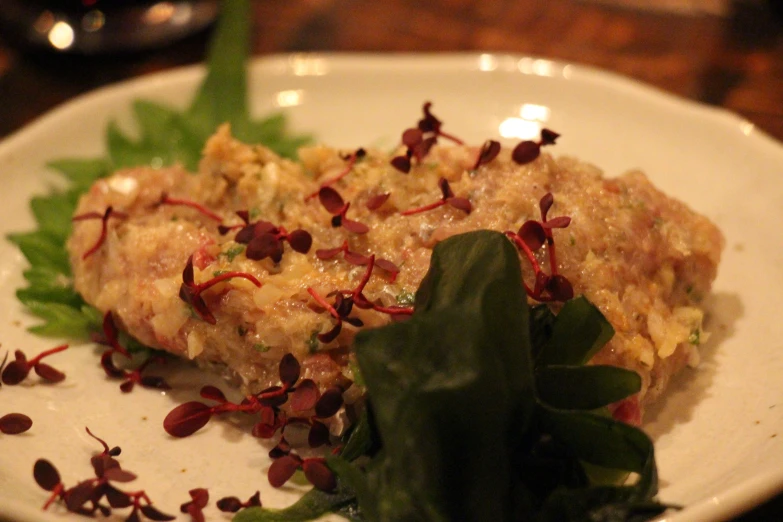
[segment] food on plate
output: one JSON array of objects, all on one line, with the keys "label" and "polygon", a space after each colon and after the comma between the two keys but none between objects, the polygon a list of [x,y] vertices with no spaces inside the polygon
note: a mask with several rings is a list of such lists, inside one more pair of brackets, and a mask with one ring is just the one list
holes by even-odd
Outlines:
[{"label": "food on plate", "polygon": [[[524,261],[522,275],[531,295],[559,310],[560,290],[583,296],[597,306],[615,329],[615,335],[591,362],[636,370],[643,379],[640,394],[615,406],[615,416],[638,425],[644,406],[659,396],[674,373],[698,359],[698,344],[705,339],[701,302],[715,277],[723,243],[722,235],[710,221],[657,190],[640,171],[606,179],[598,168],[569,157],[556,158],[540,149],[558,136],[546,133],[527,150],[501,148],[493,141],[481,147],[428,143],[422,154],[422,136],[402,136],[405,146],[391,154],[377,150],[339,150],[323,146],[302,148],[298,162],[280,158],[264,146],[241,143],[232,137],[229,126],[222,126],[208,141],[196,176],[179,167],[125,169],[97,181],[78,203],[68,248],[76,291],[103,313],[111,311],[119,326],[146,345],[227,370],[252,394],[277,383],[280,359],[289,352],[301,362],[303,374],[323,388],[354,380],[355,363],[350,347],[356,331],[403,319],[411,313],[412,298],[428,269],[433,246],[452,236],[481,228],[510,233]],[[535,274],[557,276],[572,289],[536,285]],[[540,244],[528,256],[523,249],[543,233]],[[355,386],[345,400],[356,400],[361,392]],[[539,222],[537,227],[519,230],[527,221]]]}]

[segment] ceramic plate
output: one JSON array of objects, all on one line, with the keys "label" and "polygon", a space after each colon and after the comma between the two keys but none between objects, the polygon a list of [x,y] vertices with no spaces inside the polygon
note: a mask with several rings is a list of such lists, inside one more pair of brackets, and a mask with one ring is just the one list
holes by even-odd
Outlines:
[{"label": "ceramic plate", "polygon": [[[299,55],[264,58],[251,64],[250,93],[253,110],[258,115],[283,108],[295,130],[311,132],[325,143],[354,148],[364,145],[394,145],[401,131],[418,119],[422,102],[429,99],[449,130],[477,144],[500,136],[510,141],[536,136],[542,124],[562,134],[554,153],[576,155],[601,167],[610,176],[641,167],[659,187],[715,220],[728,240],[714,292],[707,300],[711,337],[702,347],[702,365],[681,375],[664,401],[649,412],[644,427],[655,439],[661,479],[660,500],[687,506],[666,521],[723,520],[783,490],[783,322],[777,316],[778,292],[783,286],[783,247],[779,241],[783,212],[783,146],[736,116],[689,102],[607,73],[576,65],[514,55],[433,55]],[[260,488],[265,506],[283,506],[299,494],[295,487],[274,491],[266,483],[267,449],[228,422],[214,422],[189,439],[173,440],[162,430],[162,419],[176,404],[193,397],[203,376],[192,370],[168,371],[176,391],[165,393],[141,389],[122,395],[115,381],[105,381],[95,346],[76,346],[50,360],[69,375],[64,383],[49,386],[32,377],[23,386],[1,388],[0,414],[18,410],[31,416],[36,424],[25,435],[0,437],[0,518],[31,521],[69,518],[61,509],[40,510],[48,495],[33,482],[32,465],[39,456],[54,462],[69,485],[92,474],[88,456],[100,448],[85,432],[85,427],[123,449],[122,466],[140,475],[132,487],[146,490],[159,509],[175,514],[191,488],[207,487],[213,500],[231,494],[245,499]],[[4,193],[0,221],[1,233],[29,230],[33,224],[27,201],[60,180],[43,165],[52,158],[102,155],[106,123],[113,118],[129,128],[132,99],[145,98],[180,107],[186,104],[204,72],[196,67],[145,77],[90,93],[62,106],[0,143],[0,171]],[[23,285],[24,258],[5,241],[0,246],[0,339],[3,349],[23,348],[30,355],[57,344],[25,332],[34,321],[14,299],[14,290]]]}]

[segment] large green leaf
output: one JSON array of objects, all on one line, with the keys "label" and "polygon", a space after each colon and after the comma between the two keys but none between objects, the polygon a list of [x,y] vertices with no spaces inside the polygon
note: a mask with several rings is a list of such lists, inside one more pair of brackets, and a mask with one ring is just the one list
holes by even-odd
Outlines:
[{"label": "large green leaf", "polygon": [[591,410],[603,407],[637,393],[641,388],[641,377],[635,372],[617,366],[544,366],[536,369],[536,385],[539,399],[556,408],[569,409]]},{"label": "large green leaf", "polygon": [[367,475],[370,504],[362,503],[362,511],[372,520],[504,520],[514,504],[514,476],[509,455],[516,442],[513,435],[525,431],[532,409],[532,377],[528,341],[528,309],[521,281],[518,255],[504,235],[484,230],[453,237],[435,247],[429,271],[417,294],[417,310],[409,321],[358,333],[354,348],[367,386],[385,457],[377,458]]},{"label": "large green leaf", "polygon": [[584,297],[580,296],[566,302],[558,314],[552,326],[552,335],[537,355],[536,365],[578,365],[585,364],[614,335],[614,329],[597,308]]}]

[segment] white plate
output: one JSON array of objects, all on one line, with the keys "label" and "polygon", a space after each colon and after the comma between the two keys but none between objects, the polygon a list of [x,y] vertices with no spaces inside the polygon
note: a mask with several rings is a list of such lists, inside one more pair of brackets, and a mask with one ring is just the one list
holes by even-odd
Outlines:
[{"label": "white plate", "polygon": [[[688,102],[613,75],[580,66],[514,55],[435,55],[296,55],[259,59],[252,64],[250,93],[254,112],[261,114],[284,107],[295,130],[310,131],[327,143],[349,147],[371,144],[394,144],[401,130],[418,119],[422,102],[429,99],[448,130],[476,143],[513,132],[528,136],[543,124],[563,134],[553,152],[574,154],[601,166],[610,177],[632,168],[643,168],[658,186],[712,218],[726,234],[727,246],[714,292],[707,302],[713,335],[703,349],[702,365],[679,378],[663,404],[651,411],[645,426],[656,442],[663,501],[688,506],[667,521],[723,520],[783,490],[783,322],[778,317],[778,292],[783,286],[783,250],[779,241],[783,219],[783,147],[734,115]],[[124,396],[114,382],[105,381],[94,348],[80,345],[50,360],[69,375],[65,382],[51,387],[29,378],[27,385],[1,388],[0,414],[20,410],[35,419],[33,429],[21,436],[0,436],[0,516],[18,520],[61,520],[62,510],[39,511],[47,495],[32,480],[32,465],[41,456],[58,466],[67,485],[90,475],[89,455],[100,448],[83,432],[86,426],[123,450],[122,465],[140,475],[132,486],[146,489],[161,509],[175,514],[190,488],[208,487],[213,501],[227,494],[247,498],[259,487],[266,506],[281,506],[292,501],[294,490],[272,491],[266,480],[266,449],[228,423],[214,422],[193,437],[172,441],[161,428],[162,417],[190,393],[175,391],[167,394],[140,389]],[[1,233],[31,229],[33,222],[26,203],[33,194],[43,192],[59,179],[43,167],[48,159],[102,154],[106,122],[114,117],[127,126],[131,99],[144,98],[184,107],[204,70],[188,68],[142,78],[97,91],[63,105],[0,144],[0,170],[4,194],[0,220]],[[12,292],[22,285],[23,258],[15,248],[4,242],[0,246],[0,308],[2,348],[34,354],[56,343],[25,333],[25,327],[36,322],[22,311]],[[193,376],[172,378],[172,385],[185,382]]]}]

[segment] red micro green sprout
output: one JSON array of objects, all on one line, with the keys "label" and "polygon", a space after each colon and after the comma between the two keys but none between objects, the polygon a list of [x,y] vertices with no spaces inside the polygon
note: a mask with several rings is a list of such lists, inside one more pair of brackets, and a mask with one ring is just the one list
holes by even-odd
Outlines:
[{"label": "red micro green sprout", "polygon": [[34,370],[36,374],[46,381],[54,383],[59,382],[65,379],[65,374],[49,365],[41,362],[42,359],[56,353],[66,350],[69,346],[66,344],[47,350],[43,351],[32,359],[28,360],[25,355],[21,350],[15,350],[15,359],[2,369],[2,382],[8,385],[16,385],[26,379],[30,371]]},{"label": "red micro green sprout", "polygon": [[[205,426],[214,415],[226,413],[242,413],[256,416],[256,421],[252,429],[252,436],[269,440],[280,431],[281,435],[279,442],[268,454],[275,459],[290,454],[291,449],[285,437],[286,426],[296,424],[309,426],[308,443],[313,449],[330,443],[330,433],[323,420],[336,415],[343,405],[343,391],[353,383],[349,381],[333,385],[321,393],[316,383],[310,379],[300,380],[301,368],[296,358],[290,352],[281,359],[279,366],[280,385],[272,386],[255,395],[248,396],[239,403],[230,402],[220,390],[212,385],[201,388],[201,397],[216,402],[211,406],[198,401],[191,401],[177,406],[165,418],[163,424],[165,431],[174,437],[180,438],[191,435]],[[281,408],[286,404],[291,415],[286,415]]]},{"label": "red micro green sprout", "polygon": [[472,170],[478,169],[481,165],[488,164],[497,157],[501,149],[500,143],[494,140],[488,140],[482,145]]},{"label": "red micro green sprout", "polygon": [[[320,188],[328,187],[336,183],[350,173],[357,161],[366,156],[366,152],[364,148],[360,148],[343,158],[347,163],[344,169],[336,176],[325,181],[320,184]],[[305,201],[309,200],[319,195],[320,189],[306,196]]]},{"label": "red micro green sprout", "polygon": [[376,263],[375,256],[370,255],[366,264],[367,268],[361,280],[353,290],[340,290],[330,293],[327,297],[334,296],[334,302],[330,303],[313,288],[308,286],[307,290],[316,302],[330,314],[335,320],[334,326],[327,332],[318,334],[317,338],[323,343],[328,343],[334,340],[341,332],[344,321],[356,327],[363,327],[363,323],[359,318],[349,317],[354,305],[363,309],[370,309],[393,316],[410,315],[414,312],[412,308],[396,306],[386,307],[370,301],[363,294],[364,288],[369,281]]},{"label": "red micro green sprout", "polygon": [[[322,260],[326,260],[331,259],[342,253],[345,261],[351,264],[361,266],[367,265],[370,261],[370,256],[366,256],[350,250],[349,251],[347,239],[340,246],[328,249],[318,249],[315,253],[318,258]],[[375,259],[375,265],[390,274],[389,282],[394,282],[400,271],[399,267],[391,261],[380,258]]]},{"label": "red micro green sprout", "polygon": [[205,207],[204,205],[191,200],[172,198],[166,192],[162,193],[159,201],[159,205],[184,206],[191,208],[197,211],[208,218],[221,223],[224,219],[219,215]]},{"label": "red micro green sprout", "polygon": [[276,263],[281,262],[284,250],[282,242],[288,242],[292,249],[303,254],[309,252],[312,242],[312,237],[310,233],[302,229],[298,229],[289,233],[284,227],[275,225],[267,221],[259,221],[250,223],[248,211],[238,211],[237,215],[246,223],[244,225],[226,226],[219,227],[220,234],[224,234],[233,229],[240,228],[235,237],[235,242],[248,245],[245,252],[246,257],[253,260],[259,260],[269,257]]},{"label": "red micro green sprout", "polygon": [[139,522],[141,515],[152,521],[166,521],[175,520],[173,516],[163,513],[153,506],[149,497],[144,490],[129,492],[119,489],[117,484],[130,482],[136,479],[136,474],[122,469],[117,457],[121,452],[119,447],[112,448],[86,428],[87,433],[102,445],[103,452],[92,456],[90,460],[96,477],[87,479],[70,488],[66,488],[62,482],[60,474],[53,464],[44,459],[38,459],[33,466],[33,476],[37,484],[51,494],[43,507],[45,511],[56,501],[60,500],[68,511],[92,517],[98,511],[106,518],[112,514],[112,509],[131,508],[131,511],[126,518],[126,522]]},{"label": "red micro green sprout", "polygon": [[541,146],[554,145],[556,140],[561,135],[544,127],[540,133],[540,139],[537,141],[528,140],[520,142],[512,151],[512,160],[518,164],[523,165],[531,162],[538,158],[540,154]]},{"label": "red micro green sprout", "polygon": [[0,433],[8,435],[14,435],[26,432],[32,427],[33,422],[31,418],[26,415],[19,413],[10,413],[0,417]]},{"label": "red micro green sprout", "polygon": [[424,117],[418,122],[417,127],[406,129],[402,135],[402,144],[406,147],[406,151],[404,155],[394,157],[391,161],[391,165],[398,170],[404,173],[409,173],[411,168],[411,160],[414,159],[419,163],[426,157],[430,150],[437,142],[438,138],[442,138],[450,140],[459,145],[463,144],[462,140],[442,131],[442,122],[431,113],[432,102],[426,102],[423,106]]},{"label": "red micro green sprout", "polygon": [[369,232],[369,227],[362,223],[348,219],[345,215],[350,207],[350,202],[345,202],[340,194],[334,189],[330,187],[322,187],[318,192],[319,199],[324,208],[332,215],[331,223],[333,227],[342,227],[351,232],[358,234],[363,234]]},{"label": "red micro green sprout", "polygon": [[[524,223],[517,232],[507,231],[506,234],[524,254],[534,270],[534,285],[532,289],[525,283],[526,291],[530,297],[542,302],[549,301],[566,301],[572,298],[574,294],[572,285],[564,275],[558,274],[555,243],[552,232],[553,228],[566,228],[570,223],[571,219],[564,216],[548,219],[547,214],[554,201],[552,194],[547,192],[541,199],[539,203],[542,221],[529,220]],[[550,268],[549,275],[543,271],[534,253],[546,244]]]},{"label": "red micro green sprout", "polygon": [[95,212],[89,212],[73,216],[71,221],[74,222],[95,219],[101,219],[101,231],[97,240],[92,247],[87,250],[82,256],[83,261],[93,254],[98,251],[104,242],[107,235],[108,221],[112,217],[120,219],[127,219],[127,214],[114,210],[112,206],[108,206],[103,213]]},{"label": "red micro green sprout", "polygon": [[442,194],[441,199],[435,202],[426,205],[401,212],[401,215],[411,215],[428,211],[447,204],[468,214],[472,212],[472,206],[470,202],[467,198],[459,197],[455,197],[449,185],[448,181],[444,178],[439,178],[438,185]]},{"label": "red micro green sprout", "polygon": [[189,493],[191,500],[181,505],[180,508],[181,513],[189,514],[194,522],[204,522],[205,518],[203,510],[207,505],[209,500],[209,494],[207,489],[203,488],[190,489]]},{"label": "red micro green sprout", "polygon": [[373,196],[368,199],[365,205],[368,210],[374,211],[379,209],[388,200],[391,195],[392,194],[389,192],[378,194]]},{"label": "red micro green sprout", "polygon": [[269,470],[268,476],[270,484],[274,487],[278,488],[285,484],[294,474],[298,469],[302,469],[307,479],[317,488],[326,492],[330,492],[334,490],[337,484],[335,475],[328,467],[324,458],[319,457],[307,458],[303,459],[297,455],[293,454],[289,454],[281,457],[273,462]]},{"label": "red micro green sprout", "polygon": [[216,318],[210,310],[202,296],[202,293],[217,284],[233,278],[242,278],[246,279],[258,287],[262,286],[259,280],[249,273],[233,271],[224,273],[214,277],[202,283],[195,283],[194,277],[193,256],[191,255],[188,260],[182,274],[183,282],[179,291],[179,297],[185,302],[190,305],[196,314],[203,320],[211,324],[216,324]]},{"label": "red micro green sprout", "polygon": [[104,316],[102,328],[104,337],[99,341],[109,346],[109,349],[105,350],[101,357],[101,365],[108,377],[123,380],[119,387],[123,393],[130,393],[136,384],[146,388],[167,390],[171,388],[161,376],[143,376],[142,372],[153,362],[165,362],[163,358],[158,356],[150,356],[135,369],[129,371],[116,366],[114,362],[114,355],[119,354],[130,360],[131,355],[125,348],[120,345],[118,338],[118,331],[111,312],[107,312]]},{"label": "red micro green sprout", "polygon": [[261,507],[262,505],[260,497],[260,492],[256,491],[247,501],[243,502],[236,496],[230,496],[222,498],[217,501],[216,505],[220,511],[234,513],[242,509],[253,507]]}]

